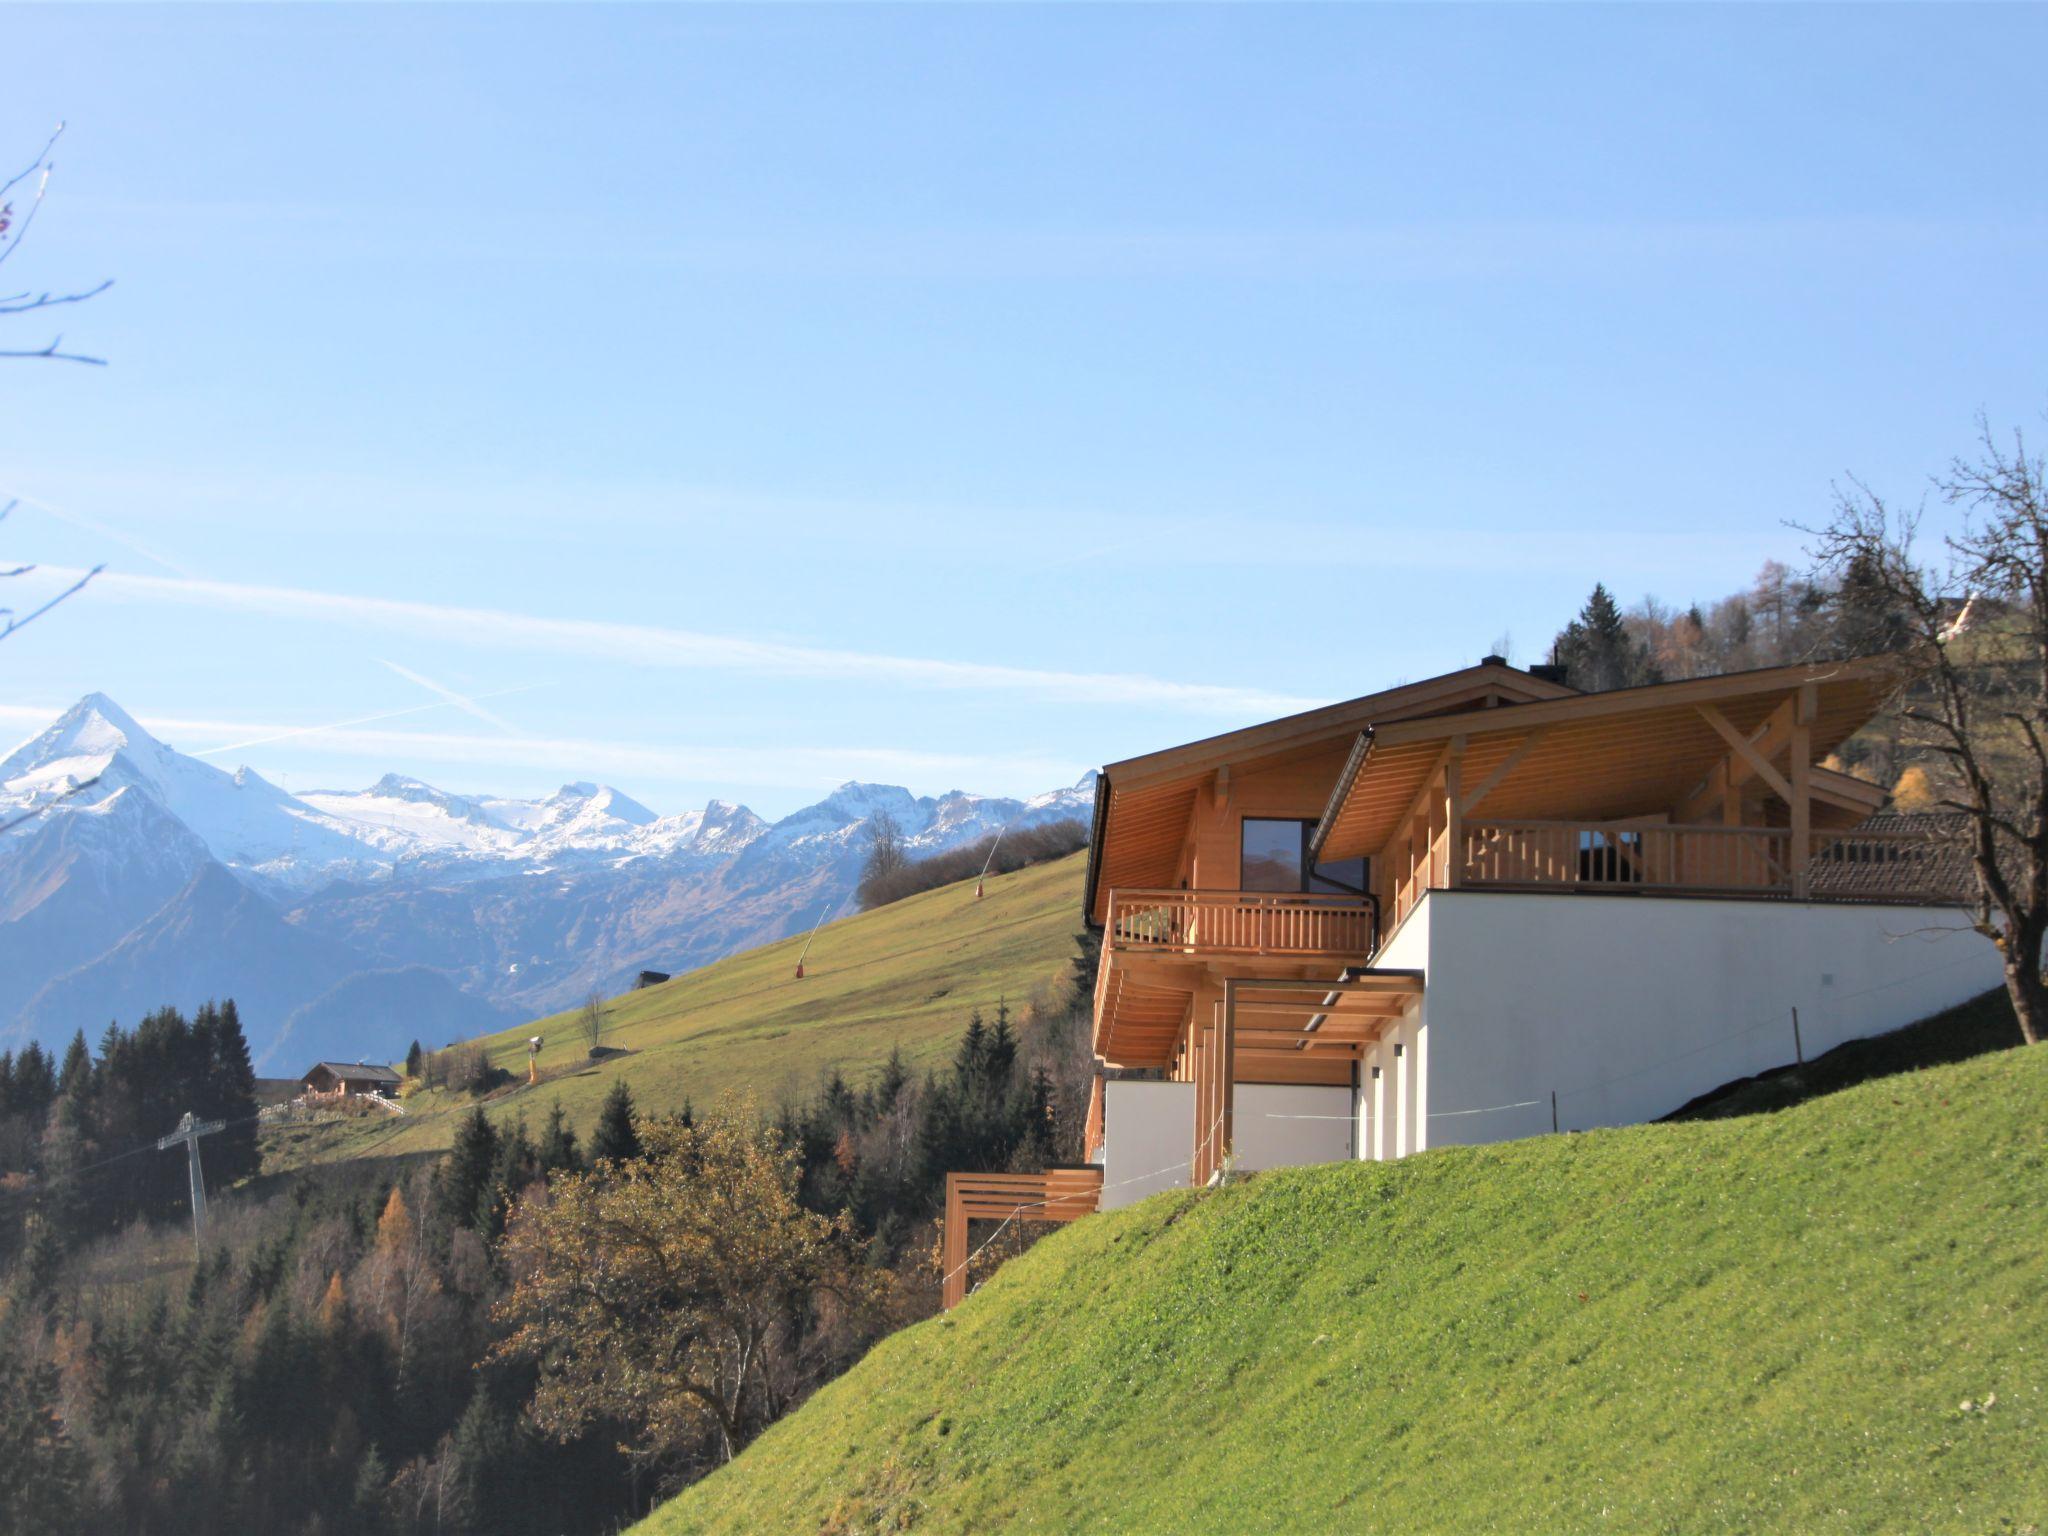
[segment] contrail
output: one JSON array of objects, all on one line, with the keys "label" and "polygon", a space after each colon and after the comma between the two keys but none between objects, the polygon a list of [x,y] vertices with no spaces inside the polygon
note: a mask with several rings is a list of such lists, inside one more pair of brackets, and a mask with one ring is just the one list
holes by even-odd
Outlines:
[{"label": "contrail", "polygon": [[63,509],[34,497],[15,492],[9,494],[11,499],[32,507],[52,517],[86,530],[123,546],[164,568],[187,580],[201,580],[196,574],[188,568],[164,556],[135,538],[90,517]]},{"label": "contrail", "polygon": [[[434,702],[370,715],[278,732],[193,752],[192,756],[203,757],[238,751],[323,732],[351,728],[455,706],[455,700],[439,699]],[[525,685],[476,696],[486,699],[524,692],[537,685]]]},{"label": "contrail", "polygon": [[[515,612],[262,585],[109,572],[94,584],[103,599],[145,601],[348,626],[497,650],[539,653],[558,660],[565,655],[638,666],[879,683],[931,689],[1030,694],[1052,700],[1259,718],[1307,709],[1330,701],[1226,684],[1177,682],[1143,674],[1071,671],[860,651],[612,621],[560,619]],[[67,574],[57,567],[43,567],[46,577]]]},{"label": "contrail", "polygon": [[515,736],[519,734],[517,728],[500,716],[481,707],[473,697],[460,694],[413,670],[387,659],[379,658],[381,664],[403,678],[439,696],[445,703],[503,731],[507,735]]}]

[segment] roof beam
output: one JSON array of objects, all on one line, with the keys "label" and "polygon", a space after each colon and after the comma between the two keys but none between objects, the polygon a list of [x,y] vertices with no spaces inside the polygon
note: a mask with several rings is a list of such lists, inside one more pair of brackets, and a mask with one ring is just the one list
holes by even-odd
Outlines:
[{"label": "roof beam", "polygon": [[[1697,711],[1748,767],[1789,805],[1794,797],[1792,785],[1763,754],[1751,738],[1738,730],[1719,709],[1708,702],[1696,705]],[[1765,723],[1762,734],[1768,734],[1778,714],[1775,710]]]},{"label": "roof beam", "polygon": [[1526,735],[1500,764],[1461,800],[1459,811],[1461,817],[1472,815],[1483,802],[1549,733],[1549,727],[1539,727]]}]

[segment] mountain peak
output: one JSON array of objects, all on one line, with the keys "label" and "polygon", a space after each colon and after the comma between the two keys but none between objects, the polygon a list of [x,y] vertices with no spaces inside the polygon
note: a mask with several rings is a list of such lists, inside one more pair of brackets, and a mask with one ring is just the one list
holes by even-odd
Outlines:
[{"label": "mountain peak", "polygon": [[159,743],[105,693],[93,692],[85,695],[39,735],[22,745],[0,763],[0,783],[31,777],[50,779],[66,777],[82,780],[100,772],[124,748],[133,752],[164,751]]}]

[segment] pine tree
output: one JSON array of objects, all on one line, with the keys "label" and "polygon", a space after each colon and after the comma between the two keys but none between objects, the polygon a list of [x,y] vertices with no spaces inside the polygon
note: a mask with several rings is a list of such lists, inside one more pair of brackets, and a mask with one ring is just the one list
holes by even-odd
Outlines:
[{"label": "pine tree", "polygon": [[563,1109],[558,1098],[552,1104],[547,1124],[540,1142],[537,1155],[540,1171],[546,1174],[578,1171],[581,1166],[576,1133],[567,1123]]},{"label": "pine tree", "polygon": [[499,1136],[480,1105],[461,1121],[450,1151],[440,1167],[436,1180],[435,1203],[438,1214],[449,1227],[474,1226],[499,1153]]},{"label": "pine tree", "polygon": [[57,1368],[49,1364],[29,1364],[16,1359],[12,1348],[0,1348],[0,1470],[0,1528],[16,1536],[62,1536],[82,1528],[84,1465],[57,1410],[59,1383]]},{"label": "pine tree", "polygon": [[622,1162],[640,1159],[643,1154],[632,1097],[624,1079],[616,1079],[601,1108],[599,1119],[590,1141],[590,1158],[593,1165],[607,1161]]},{"label": "pine tree", "polygon": [[404,1071],[407,1078],[411,1079],[419,1076],[423,1058],[423,1052],[419,1040],[413,1039],[405,1058]]},{"label": "pine tree", "polygon": [[77,1030],[64,1056],[62,1069],[58,1082],[58,1092],[67,1092],[73,1082],[80,1079],[87,1079],[88,1087],[93,1067],[92,1057],[82,1028]]},{"label": "pine tree", "polygon": [[1598,692],[1661,681],[1661,675],[1646,647],[1629,634],[1625,617],[1603,583],[1597,583],[1580,613],[1559,635],[1553,647],[1553,662],[1564,667],[1571,684],[1585,692]]},{"label": "pine tree", "polygon": [[539,1176],[537,1152],[522,1114],[514,1122],[510,1130],[500,1136],[488,1178],[479,1193],[475,1227],[489,1240],[502,1235],[510,1208],[524,1189]]},{"label": "pine tree", "polygon": [[201,1013],[212,1012],[211,1027],[205,1039],[209,1048],[201,1068],[207,1085],[201,1095],[207,1115],[228,1122],[206,1149],[205,1166],[209,1187],[225,1187],[256,1173],[260,1166],[260,1151],[257,1137],[255,1077],[250,1051],[235,1002],[230,997],[215,1009],[210,1004]]}]

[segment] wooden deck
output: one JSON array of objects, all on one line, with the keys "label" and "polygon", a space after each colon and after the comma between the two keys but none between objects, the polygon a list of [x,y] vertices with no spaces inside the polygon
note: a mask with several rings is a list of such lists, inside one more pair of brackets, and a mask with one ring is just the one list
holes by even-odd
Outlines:
[{"label": "wooden deck", "polygon": [[966,1296],[968,1276],[968,1223],[975,1219],[1068,1222],[1093,1213],[1099,1208],[1103,1172],[1100,1166],[1054,1168],[1038,1173],[947,1173],[945,1181],[946,1206],[942,1238],[942,1307],[948,1310],[957,1305]]},{"label": "wooden deck", "polygon": [[1843,831],[1814,829],[1807,835],[1814,851],[1802,866],[1793,861],[1794,832],[1789,828],[1625,822],[1502,820],[1464,823],[1454,860],[1449,827],[1439,828],[1424,855],[1395,883],[1388,928],[1398,924],[1429,889],[1601,892],[1929,904],[1951,903],[1967,897],[1969,869],[1952,843],[1922,831],[1855,829]]},{"label": "wooden deck", "polygon": [[1364,965],[1376,947],[1379,923],[1376,904],[1367,898],[1222,890],[1111,890],[1093,1003],[1097,1046],[1107,1059],[1142,1065],[1166,1063],[1183,1033],[1192,999],[1205,983],[1219,995],[1224,973],[1333,978],[1348,965]]}]

